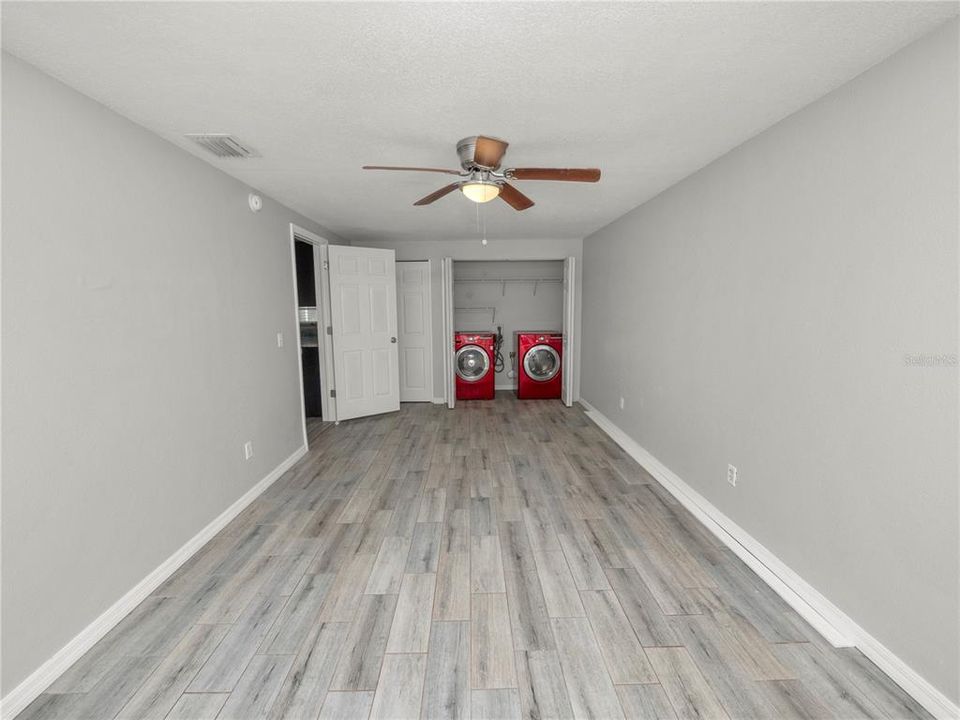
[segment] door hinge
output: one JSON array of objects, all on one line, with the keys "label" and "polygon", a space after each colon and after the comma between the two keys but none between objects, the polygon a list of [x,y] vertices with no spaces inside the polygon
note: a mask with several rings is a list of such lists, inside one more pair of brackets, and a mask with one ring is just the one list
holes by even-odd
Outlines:
[{"label": "door hinge", "polygon": [[335,389],[331,389],[330,392],[330,397],[332,398],[336,398],[336,391]]},{"label": "door hinge", "polygon": [[332,326],[326,326],[326,334],[332,336]]}]

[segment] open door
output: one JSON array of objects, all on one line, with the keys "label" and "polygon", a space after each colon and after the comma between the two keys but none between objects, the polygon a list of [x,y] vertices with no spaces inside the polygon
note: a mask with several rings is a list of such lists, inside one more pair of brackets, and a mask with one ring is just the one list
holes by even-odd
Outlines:
[{"label": "open door", "polygon": [[454,330],[453,323],[454,311],[453,288],[453,259],[449,257],[444,257],[442,267],[442,285],[443,333],[442,344],[445,400],[448,408],[454,408],[455,404],[454,345]]},{"label": "open door", "polygon": [[575,337],[576,270],[574,257],[569,257],[564,260],[563,283],[563,343],[562,366],[562,384],[561,395],[564,405],[571,407],[575,399],[574,394],[574,383],[575,361],[574,355]]},{"label": "open door", "polygon": [[397,308],[395,254],[393,250],[330,245],[328,249],[329,279],[331,298],[331,322],[338,421],[399,410],[399,381],[397,331]]}]

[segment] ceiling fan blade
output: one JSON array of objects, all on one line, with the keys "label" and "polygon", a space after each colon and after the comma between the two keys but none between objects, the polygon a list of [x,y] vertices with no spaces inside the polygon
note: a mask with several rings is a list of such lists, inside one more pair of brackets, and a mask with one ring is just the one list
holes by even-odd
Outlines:
[{"label": "ceiling fan blade", "polygon": [[414,203],[415,206],[422,206],[430,204],[448,194],[459,187],[460,183],[452,183],[426,196]]},{"label": "ceiling fan blade", "polygon": [[530,199],[511,185],[505,183],[501,185],[499,197],[509,204],[516,210],[521,211],[533,206],[535,203]]},{"label": "ceiling fan blade", "polygon": [[459,175],[461,171],[435,168],[414,167],[394,166],[363,166],[362,169],[369,170],[383,170],[406,171],[411,171],[432,172]]},{"label": "ceiling fan blade", "polygon": [[523,180],[540,180],[586,182],[596,182],[600,179],[601,173],[600,169],[590,168],[515,168],[507,171],[508,177]]},{"label": "ceiling fan blade", "polygon": [[474,156],[474,163],[479,166],[486,168],[495,169],[499,168],[502,159],[508,147],[508,143],[499,139],[482,136],[477,136],[476,140]]}]

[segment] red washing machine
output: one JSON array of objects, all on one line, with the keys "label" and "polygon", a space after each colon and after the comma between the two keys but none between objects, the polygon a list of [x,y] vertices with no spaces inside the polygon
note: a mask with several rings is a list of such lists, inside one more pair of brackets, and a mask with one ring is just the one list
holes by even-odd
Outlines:
[{"label": "red washing machine", "polygon": [[455,352],[456,398],[460,400],[493,400],[495,395],[495,373],[493,351],[495,337],[493,333],[473,333],[457,331],[455,335]]},{"label": "red washing machine", "polygon": [[538,332],[517,332],[516,337],[517,355],[519,359],[517,397],[521,399],[543,399],[562,398],[562,355],[563,337],[561,333]]}]

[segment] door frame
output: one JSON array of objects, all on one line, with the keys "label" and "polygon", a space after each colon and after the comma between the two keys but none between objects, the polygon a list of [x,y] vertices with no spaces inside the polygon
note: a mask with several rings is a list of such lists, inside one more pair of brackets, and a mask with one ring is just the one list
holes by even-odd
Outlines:
[{"label": "door frame", "polygon": [[[399,329],[401,305],[399,298],[401,290],[400,273],[403,265],[426,263],[426,280],[425,284],[427,296],[425,310],[426,322],[425,326],[427,329],[425,333],[427,345],[426,360],[429,366],[425,371],[428,385],[426,390],[430,396],[422,402],[433,402],[435,397],[434,378],[432,299],[432,263],[430,259],[424,260],[395,260],[398,278],[397,283],[398,303],[397,307],[398,317],[398,338],[401,337]],[[422,401],[404,401],[401,396],[401,402],[420,402]],[[398,346],[398,351],[402,352],[403,348]]]},{"label": "door frame", "polygon": [[454,334],[453,265],[454,259],[450,257],[444,257],[441,265],[442,309],[442,321],[443,345],[446,349],[443,355],[444,389],[444,397],[446,405],[449,409],[454,409],[456,402],[455,390],[454,361],[455,345]]},{"label": "door frame", "polygon": [[329,279],[326,271],[328,240],[291,222],[289,228],[292,278],[293,282],[293,307],[297,353],[297,361],[300,413],[304,446],[308,448],[308,439],[305,410],[302,352],[299,324],[296,263],[296,241],[306,242],[314,246],[314,270],[318,315],[318,348],[321,366],[321,404],[322,422],[336,422],[336,402],[331,392],[336,388],[331,344],[326,330],[330,325],[329,290]]},{"label": "door frame", "polygon": [[[566,376],[568,369],[568,362],[573,365],[570,381],[570,394],[561,401],[570,406],[579,400],[579,359],[576,325],[579,297],[576,291],[576,283],[579,272],[575,255],[543,257],[503,257],[465,258],[459,259],[448,256],[443,257],[441,268],[441,304],[444,336],[448,347],[444,355],[444,397],[447,407],[451,409],[455,407],[454,342],[454,310],[453,306],[454,272],[453,263],[458,262],[469,262],[558,261],[563,263],[564,271],[563,277],[566,285],[569,266],[572,282],[569,295],[564,293],[563,323],[564,341],[563,371]],[[569,340],[566,324],[570,321]],[[573,353],[568,353],[568,342]]]},{"label": "door frame", "polygon": [[577,345],[576,318],[576,305],[577,301],[576,286],[576,259],[573,255],[564,260],[563,267],[563,351],[562,366],[563,372],[561,398],[566,407],[572,407],[575,399],[576,373],[576,361],[574,349]]}]

